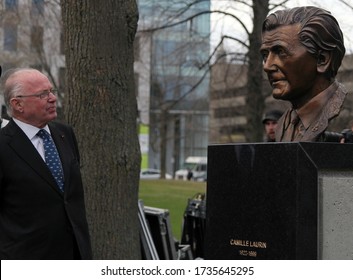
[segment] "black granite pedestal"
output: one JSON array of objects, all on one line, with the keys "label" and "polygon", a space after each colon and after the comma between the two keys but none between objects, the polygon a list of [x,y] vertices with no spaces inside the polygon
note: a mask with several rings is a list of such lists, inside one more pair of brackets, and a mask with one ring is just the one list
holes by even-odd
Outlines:
[{"label": "black granite pedestal", "polygon": [[208,170],[205,245],[205,259],[337,259],[353,259],[353,144],[321,143],[303,143],[268,143],[211,145],[208,149]]}]

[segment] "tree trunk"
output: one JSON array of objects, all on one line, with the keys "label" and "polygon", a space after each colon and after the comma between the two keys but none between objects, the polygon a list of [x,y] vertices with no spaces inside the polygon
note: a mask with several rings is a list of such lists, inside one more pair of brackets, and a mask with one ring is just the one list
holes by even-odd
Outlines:
[{"label": "tree trunk", "polygon": [[246,115],[248,124],[246,136],[248,141],[253,142],[257,142],[262,141],[263,132],[262,121],[262,116],[264,108],[264,98],[262,86],[263,77],[262,60],[260,53],[262,24],[266,17],[269,11],[269,0],[253,0],[253,10],[254,18],[253,22],[254,26],[253,31],[249,37],[249,49],[248,82],[247,86],[248,90],[246,101],[247,107]]},{"label": "tree trunk", "polygon": [[64,104],[67,121],[74,126],[78,139],[81,156],[81,168],[85,189],[86,206],[91,236],[94,259],[140,259],[138,218],[137,213],[139,174],[141,157],[137,133],[137,105],[134,90],[133,55],[133,42],[137,26],[138,14],[136,0],[108,0],[104,1],[90,0],[83,1],[67,0],[62,0],[61,4],[65,36],[67,75],[67,90]]}]

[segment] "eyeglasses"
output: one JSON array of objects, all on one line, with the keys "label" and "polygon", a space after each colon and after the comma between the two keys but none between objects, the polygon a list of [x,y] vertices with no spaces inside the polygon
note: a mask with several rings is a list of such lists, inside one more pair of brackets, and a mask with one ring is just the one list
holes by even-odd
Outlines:
[{"label": "eyeglasses", "polygon": [[50,90],[46,90],[40,93],[28,95],[20,95],[16,96],[17,98],[32,97],[39,97],[41,99],[47,99],[49,98],[49,94],[51,93],[56,96],[58,91],[56,89],[52,89]]}]

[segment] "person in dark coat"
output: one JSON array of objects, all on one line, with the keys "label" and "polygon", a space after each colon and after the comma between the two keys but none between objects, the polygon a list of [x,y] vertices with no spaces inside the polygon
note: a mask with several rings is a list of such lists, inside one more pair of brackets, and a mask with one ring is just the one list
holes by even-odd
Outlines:
[{"label": "person in dark coat", "polygon": [[278,122],[279,118],[282,116],[283,112],[278,110],[270,110],[265,113],[263,118],[262,121],[262,122],[264,126],[265,133],[265,137],[264,141],[267,142],[275,142],[275,132]]},{"label": "person in dark coat", "polygon": [[[8,112],[11,117],[9,122],[0,133],[0,259],[91,259],[92,257],[89,233],[85,210],[84,195],[80,171],[80,158],[76,139],[73,130],[70,126],[52,121],[57,117],[56,106],[57,97],[51,83],[45,75],[35,69],[27,68],[8,70],[2,79],[2,88]],[[52,173],[47,160],[48,152],[45,141],[36,133],[43,129],[54,142],[60,159],[57,163],[60,180]]]}]

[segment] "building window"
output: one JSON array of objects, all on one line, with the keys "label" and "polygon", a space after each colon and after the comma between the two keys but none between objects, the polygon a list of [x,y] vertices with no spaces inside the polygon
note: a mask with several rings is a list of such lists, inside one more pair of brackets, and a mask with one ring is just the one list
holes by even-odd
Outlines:
[{"label": "building window", "polygon": [[4,50],[9,51],[17,51],[17,25],[10,23],[5,23],[4,26]]},{"label": "building window", "polygon": [[39,26],[32,26],[31,31],[31,47],[32,51],[41,52],[43,51],[43,27]]},{"label": "building window", "polygon": [[44,13],[44,0],[32,0],[32,3],[31,14],[35,16],[36,15],[43,15]]},{"label": "building window", "polygon": [[17,10],[18,1],[16,0],[6,0],[5,3],[5,7],[6,11],[11,11],[16,12]]}]

